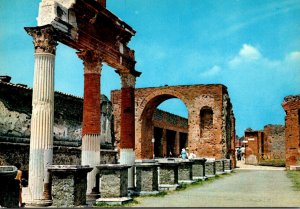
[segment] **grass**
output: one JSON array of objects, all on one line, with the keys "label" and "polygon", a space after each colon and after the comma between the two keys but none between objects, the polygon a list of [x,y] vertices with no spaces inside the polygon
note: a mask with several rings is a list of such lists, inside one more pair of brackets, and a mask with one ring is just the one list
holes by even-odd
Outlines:
[{"label": "grass", "polygon": [[287,175],[291,180],[293,184],[293,188],[297,191],[300,191],[300,171],[293,171],[289,170],[288,172],[287,170]]}]

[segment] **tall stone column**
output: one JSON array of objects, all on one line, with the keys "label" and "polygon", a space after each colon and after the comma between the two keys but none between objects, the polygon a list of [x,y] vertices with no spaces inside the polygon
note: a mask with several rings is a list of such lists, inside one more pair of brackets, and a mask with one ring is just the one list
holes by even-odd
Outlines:
[{"label": "tall stone column", "polygon": [[167,156],[167,134],[166,136],[167,130],[165,129],[163,129],[162,136],[162,150],[163,148],[162,153],[163,157]]},{"label": "tall stone column", "polygon": [[97,52],[95,51],[86,50],[86,51],[77,52],[78,57],[83,60],[84,68],[84,96],[83,113],[82,136],[82,142],[81,165],[88,165],[95,168],[87,175],[87,195],[90,195],[94,193],[98,193],[99,188],[96,184],[96,179],[97,169],[95,166],[100,164],[100,146],[101,122],[100,95],[100,88],[101,62],[101,58]]},{"label": "tall stone column", "polygon": [[57,43],[54,37],[54,29],[50,26],[40,26],[42,27],[25,28],[28,34],[32,36],[34,45],[35,53],[34,78],[32,102],[31,134],[30,141],[29,168],[29,189],[31,196],[30,204],[45,205],[51,204],[51,186],[50,177],[48,172],[46,166],[51,165],[53,160],[53,133],[54,111],[54,76],[55,54]]},{"label": "tall stone column", "polygon": [[[120,164],[126,164],[132,166],[134,165],[135,159],[135,112],[134,93],[136,77],[130,73],[124,72],[120,72],[122,84],[121,93],[121,114],[120,145]],[[128,170],[128,188],[134,188],[134,176],[133,167]]]},{"label": "tall stone column", "polygon": [[180,133],[181,132],[177,131],[176,130],[175,141],[174,148],[175,146],[174,150],[173,157],[176,157],[180,155]]}]

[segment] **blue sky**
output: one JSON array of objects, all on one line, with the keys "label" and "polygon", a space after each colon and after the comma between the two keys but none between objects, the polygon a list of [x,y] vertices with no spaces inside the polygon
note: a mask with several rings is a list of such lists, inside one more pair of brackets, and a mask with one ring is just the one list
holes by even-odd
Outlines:
[{"label": "blue sky", "polygon": [[[154,86],[221,83],[227,86],[235,113],[237,134],[242,137],[245,128],[262,129],[265,124],[284,124],[284,118],[285,114],[281,106],[284,96],[300,94],[300,0],[199,0],[107,0],[107,8],[134,28],[138,32],[128,45],[135,50],[137,64],[135,68],[143,73],[137,81],[137,87],[150,87]],[[31,87],[33,82],[33,70],[34,62],[32,38],[25,33],[23,26],[36,26],[39,0],[24,1],[20,0],[0,0],[0,74],[6,74],[12,76],[12,83],[24,83]],[[60,44],[57,49],[55,79],[55,90],[79,96],[83,96],[83,64],[77,57],[74,50]],[[104,66],[101,83],[101,92],[109,96],[111,89],[120,89],[120,78],[111,68]],[[186,107],[179,101],[169,100],[159,106],[171,112],[186,116],[187,112]]]}]

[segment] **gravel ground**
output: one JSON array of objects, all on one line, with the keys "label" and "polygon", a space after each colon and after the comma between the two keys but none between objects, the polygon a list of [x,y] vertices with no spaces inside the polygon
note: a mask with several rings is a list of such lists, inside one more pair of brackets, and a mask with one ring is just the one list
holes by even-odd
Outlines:
[{"label": "gravel ground", "polygon": [[240,168],[236,170],[233,175],[218,179],[213,182],[197,187],[189,188],[183,191],[174,192],[163,197],[147,197],[137,198],[138,204],[134,205],[134,207],[300,207],[300,192],[293,190],[291,181],[288,178],[283,168],[276,168],[260,166],[246,166],[239,163]]}]

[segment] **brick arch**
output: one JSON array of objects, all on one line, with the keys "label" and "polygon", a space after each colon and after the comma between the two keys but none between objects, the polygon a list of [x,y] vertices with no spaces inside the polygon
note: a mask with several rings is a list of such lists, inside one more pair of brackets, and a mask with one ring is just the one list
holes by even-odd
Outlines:
[{"label": "brick arch", "polygon": [[189,108],[188,108],[191,104],[192,103],[187,101],[189,100],[180,92],[176,90],[164,89],[157,89],[157,90],[153,92],[144,98],[139,106],[139,109],[143,110],[139,115],[138,119],[141,120],[142,115],[143,115],[147,105],[152,102],[159,102],[157,106],[161,103],[169,99],[174,98],[180,99],[185,105],[189,111]]},{"label": "brick arch", "polygon": [[154,147],[151,141],[153,137],[153,128],[152,119],[155,109],[163,102],[169,99],[176,98],[181,100],[185,105],[188,111],[190,104],[186,98],[180,92],[173,90],[168,89],[163,91],[161,89],[151,93],[145,97],[139,106],[139,113],[137,113],[138,122],[136,130],[140,133],[136,133],[139,143],[136,143],[136,150],[139,150],[139,154],[140,158],[145,159],[153,158]]}]

